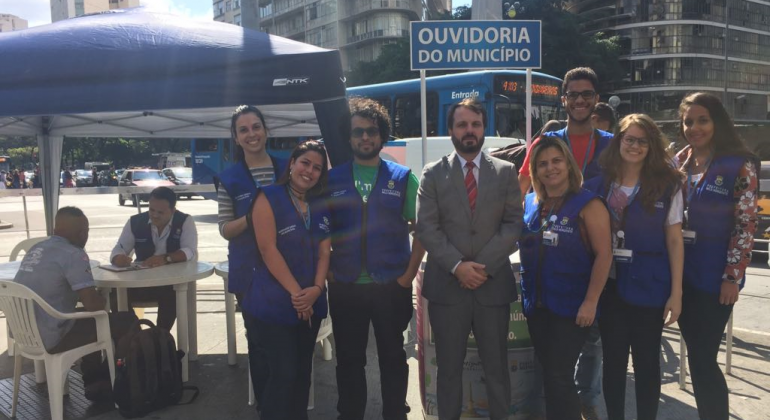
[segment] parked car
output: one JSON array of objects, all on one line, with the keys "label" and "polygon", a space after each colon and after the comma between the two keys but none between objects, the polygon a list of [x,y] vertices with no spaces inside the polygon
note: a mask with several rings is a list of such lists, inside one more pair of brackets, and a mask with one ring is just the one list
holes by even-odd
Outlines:
[{"label": "parked car", "polygon": [[76,187],[89,187],[93,185],[93,176],[91,170],[78,169],[74,171],[73,177]]},{"label": "parked car", "polygon": [[[176,185],[192,185],[192,168],[182,167],[175,167],[173,168],[166,168],[162,170],[163,174],[171,181]],[[195,194],[183,194],[190,200]]]},{"label": "parked car", "polygon": [[[153,169],[127,169],[122,174],[119,180],[119,186],[123,187],[134,186],[149,187],[172,186],[174,185],[161,171]],[[149,201],[149,193],[135,194],[125,194],[119,193],[119,205],[124,205],[127,200],[131,200],[134,206],[138,205],[140,201]]]}]

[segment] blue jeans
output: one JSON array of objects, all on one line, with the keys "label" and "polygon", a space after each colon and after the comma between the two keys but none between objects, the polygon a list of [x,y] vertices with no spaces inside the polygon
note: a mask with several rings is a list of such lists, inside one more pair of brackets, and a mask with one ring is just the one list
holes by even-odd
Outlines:
[{"label": "blue jeans", "polygon": [[601,395],[602,383],[602,359],[603,355],[601,337],[598,325],[598,320],[596,320],[590,328],[589,333],[580,355],[577,363],[574,377],[581,403],[585,406],[592,406],[596,407],[600,404],[599,397]]},{"label": "blue jeans", "polygon": [[[284,325],[268,323],[243,312],[249,347],[258,346],[262,354],[266,357],[267,367],[267,376],[264,381],[264,388],[260,405],[262,420],[308,420],[307,409],[311,379],[313,353],[321,319],[313,317],[311,327],[305,321],[294,325]],[[255,389],[261,384],[252,377]]]}]

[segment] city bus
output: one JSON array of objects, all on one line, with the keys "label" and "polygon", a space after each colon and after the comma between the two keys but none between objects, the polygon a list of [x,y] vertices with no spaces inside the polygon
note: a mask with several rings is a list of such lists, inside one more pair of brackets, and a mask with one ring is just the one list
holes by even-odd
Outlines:
[{"label": "city bus", "polygon": [[[522,70],[500,70],[498,71],[477,71],[430,77],[426,78],[427,136],[448,136],[446,125],[446,115],[450,106],[465,98],[473,97],[485,104],[488,116],[485,136],[524,138],[526,129],[525,101],[526,87],[526,72]],[[392,134],[396,139],[422,136],[421,125],[420,79],[408,80],[348,88],[347,92],[348,96],[360,96],[377,100],[387,108],[391,117]],[[561,92],[561,79],[543,73],[532,72],[532,134],[536,133],[544,123],[552,119],[562,119]]]},{"label": "city bus", "polygon": [[[427,118],[428,136],[448,136],[446,125],[446,114],[450,106],[464,98],[475,97],[485,104],[489,116],[485,136],[524,139],[526,130],[525,97],[526,90],[525,71],[509,70],[468,72],[426,78],[427,92]],[[420,79],[410,80],[347,88],[347,96],[362,96],[377,100],[387,108],[391,117],[392,135],[395,139],[421,137],[420,114]],[[215,176],[234,162],[235,148],[231,139],[195,139],[192,143],[191,150],[193,174],[193,183],[210,184]],[[562,119],[561,92],[561,79],[533,71],[532,80],[532,134],[536,133],[544,123],[552,119]],[[267,144],[268,153],[275,156],[287,158],[297,143],[306,138],[269,138]],[[215,193],[201,194],[207,198],[215,198]]]},{"label": "city bus", "polygon": [[12,168],[11,163],[11,158],[8,156],[0,156],[0,171],[10,172]]}]

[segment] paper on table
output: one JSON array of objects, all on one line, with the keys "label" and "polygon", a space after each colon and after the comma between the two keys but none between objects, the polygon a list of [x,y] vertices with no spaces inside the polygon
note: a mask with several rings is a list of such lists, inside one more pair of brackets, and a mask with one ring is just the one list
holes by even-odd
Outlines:
[{"label": "paper on table", "polygon": [[101,265],[98,267],[108,271],[117,272],[133,271],[138,270],[147,269],[151,267],[148,267],[135,263],[125,267],[119,267],[111,264],[107,265]]}]

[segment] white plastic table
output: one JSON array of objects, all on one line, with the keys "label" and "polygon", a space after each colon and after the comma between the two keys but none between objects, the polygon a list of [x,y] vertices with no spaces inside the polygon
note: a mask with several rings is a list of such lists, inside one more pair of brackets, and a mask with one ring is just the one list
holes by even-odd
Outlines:
[{"label": "white plastic table", "polygon": [[210,276],[214,271],[213,265],[209,263],[196,261],[170,264],[150,269],[120,272],[114,272],[102,269],[94,269],[94,278],[97,286],[107,297],[112,288],[117,289],[118,311],[128,311],[127,288],[172,286],[176,292],[177,316],[177,334],[179,349],[186,353],[182,361],[182,379],[184,383],[189,380],[188,360],[197,360],[197,318],[196,281]]},{"label": "white plastic table", "polygon": [[224,282],[224,295],[226,311],[226,326],[228,353],[228,364],[234,366],[237,362],[236,358],[237,356],[235,325],[235,300],[233,294],[227,292],[228,286],[229,264],[228,261],[217,263],[214,267],[216,274],[223,278]]}]

